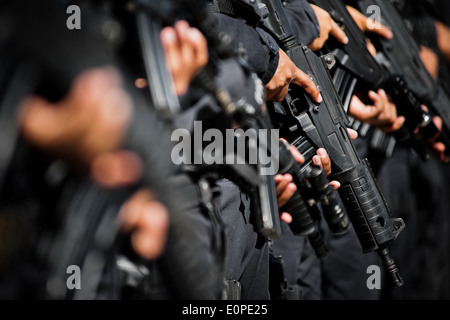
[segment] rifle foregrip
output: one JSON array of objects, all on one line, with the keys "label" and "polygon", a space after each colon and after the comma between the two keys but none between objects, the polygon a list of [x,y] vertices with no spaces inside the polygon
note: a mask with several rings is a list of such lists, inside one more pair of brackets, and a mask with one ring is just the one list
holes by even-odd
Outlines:
[{"label": "rifle foregrip", "polygon": [[362,246],[363,252],[365,253],[385,248],[391,241],[395,240],[404,226],[403,219],[392,219],[389,209],[381,193],[376,179],[373,174],[367,159],[363,159],[360,164],[345,172],[337,173],[331,177],[341,183],[339,191],[342,201],[346,204],[346,208],[358,237]]},{"label": "rifle foregrip", "polygon": [[292,232],[296,235],[308,235],[314,232],[316,229],[314,218],[309,211],[301,192],[303,178],[300,172],[300,166],[296,161],[289,149],[290,145],[286,142],[280,140],[279,149],[279,162],[280,166],[278,174],[284,174],[288,173],[292,175],[293,181],[297,187],[297,189],[293,195],[283,207],[292,215],[292,221],[289,225]]},{"label": "rifle foregrip", "polygon": [[297,190],[285,206],[292,216],[292,220],[289,226],[292,232],[296,235],[307,236],[310,243],[318,259],[324,259],[329,255],[329,251],[325,243],[321,233],[317,226],[316,222],[310,213],[300,193]]},{"label": "rifle foregrip", "polygon": [[324,242],[324,240],[320,232],[316,231],[309,235],[308,234],[308,239],[314,249],[316,256],[321,260],[325,259],[328,255],[329,251],[327,247]]},{"label": "rifle foregrip", "polygon": [[292,221],[289,226],[292,232],[296,235],[308,235],[312,233],[316,230],[315,222],[308,209],[300,193],[297,190],[294,194],[286,204],[285,207],[292,217]]}]

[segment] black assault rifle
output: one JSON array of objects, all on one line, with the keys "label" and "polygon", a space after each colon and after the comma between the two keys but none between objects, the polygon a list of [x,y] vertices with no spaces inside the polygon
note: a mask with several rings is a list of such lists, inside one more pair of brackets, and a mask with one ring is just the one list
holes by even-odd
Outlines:
[{"label": "black assault rifle", "polygon": [[[327,11],[346,33],[349,41],[345,46],[332,38],[326,42],[326,50],[333,53],[337,62],[335,67],[332,71],[333,81],[347,111],[352,97],[357,92],[364,93],[370,90],[377,90],[382,87],[397,103],[398,114],[405,116],[406,122],[401,129],[389,135],[384,134],[378,129],[372,129],[371,134],[371,147],[386,156],[390,155],[396,142],[400,142],[412,148],[420,157],[424,161],[428,160],[431,155],[425,143],[416,133],[420,132],[425,138],[438,134],[438,130],[434,123],[430,114],[422,108],[420,103],[413,93],[409,91],[402,75],[394,72],[399,70],[388,69],[385,65],[380,64],[368,49],[365,36],[351,16],[342,0],[333,1],[325,0],[310,0],[310,2],[317,5]],[[365,136],[369,130],[370,126],[351,118],[353,128],[359,131],[361,136]]]},{"label": "black assault rifle", "polygon": [[[432,120],[432,116],[439,116],[442,120],[442,127],[438,139],[447,146],[445,153],[450,154],[448,146],[450,146],[450,98],[443,88],[431,75],[426,68],[420,57],[420,46],[405,24],[395,5],[390,0],[352,0],[346,2],[367,15],[370,15],[369,6],[378,6],[380,15],[380,21],[374,21],[388,27],[394,34],[393,39],[389,40],[376,35],[371,35],[370,38],[377,51],[376,60],[388,73],[390,80],[386,84],[392,86],[393,99],[399,109],[399,114],[405,114],[408,125],[412,127],[417,124],[417,127],[424,138],[435,138],[438,132]],[[429,112],[422,111],[421,105],[427,105]],[[415,112],[418,117],[408,117],[409,112]]]},{"label": "black assault rifle", "polygon": [[298,43],[287,18],[283,5],[280,0],[240,1],[231,1],[250,11],[260,17],[259,25],[271,33],[281,47],[296,65],[312,79],[320,90],[324,101],[320,103],[313,102],[301,88],[292,85],[284,101],[279,105],[274,104],[272,120],[281,126],[281,135],[298,148],[309,162],[317,149],[322,147],[326,149],[332,162],[332,174],[330,178],[339,181],[341,185],[339,192],[362,246],[363,252],[376,251],[382,259],[384,268],[391,278],[395,286],[403,285],[403,281],[391,256],[388,248],[390,243],[395,240],[405,225],[402,219],[392,217],[381,191],[366,159],[361,160],[358,155],[347,131],[348,119],[342,105],[341,100],[335,89],[329,71],[336,61],[331,53],[320,58],[305,46]]},{"label": "black assault rifle", "polygon": [[[296,235],[300,235],[307,236],[318,258],[323,259],[328,255],[328,250],[325,245],[323,238],[320,232],[318,222],[321,218],[321,210],[330,229],[335,233],[342,233],[346,232],[349,226],[349,220],[346,212],[342,207],[337,195],[333,188],[329,185],[328,180],[323,170],[314,166],[302,171],[290,151],[288,143],[280,142],[279,150],[273,150],[272,157],[278,152],[279,168],[278,173],[282,174],[289,173],[293,176],[293,182],[297,185],[297,190],[291,198],[282,209],[290,213],[293,219],[289,226],[292,232]],[[259,116],[260,128],[274,129],[271,119],[267,117],[267,113]],[[232,6],[222,2],[212,1],[211,5],[214,11],[232,10]],[[206,31],[210,30],[214,28],[207,28]]]},{"label": "black assault rifle", "polygon": [[[166,24],[172,24],[178,19],[184,19],[201,31],[207,40],[209,49],[209,62],[198,74],[194,81],[193,86],[198,86],[212,95],[224,112],[224,120],[231,125],[232,121],[238,124],[241,129],[255,133],[255,135],[249,135],[244,147],[251,154],[257,154],[265,159],[258,159],[255,163],[251,163],[242,155],[237,153],[232,155],[236,158],[230,163],[205,165],[196,165],[196,171],[218,171],[242,187],[245,192],[252,195],[252,200],[256,211],[254,215],[259,233],[266,238],[276,239],[281,237],[280,221],[274,176],[274,172],[270,173],[266,166],[278,161],[278,153],[273,153],[271,149],[272,144],[278,148],[278,141],[271,141],[270,121],[263,120],[268,116],[266,111],[262,108],[264,88],[260,80],[243,59],[236,52],[232,37],[218,28],[214,17],[210,12],[207,1],[167,1],[163,3],[157,3],[146,0],[137,1],[142,10],[157,16]],[[240,96],[238,96],[223,85],[222,71],[224,67],[234,70],[236,77],[236,81],[242,81],[242,87],[248,91]],[[260,139],[260,129],[267,130],[268,134],[265,139]],[[256,92],[262,93],[258,101]],[[223,152],[222,156],[231,156]]]},{"label": "black assault rifle", "polygon": [[[185,192],[181,183],[167,184],[179,172],[171,160],[170,128],[148,104],[141,94],[130,84],[129,65],[123,65],[111,38],[106,39],[99,35],[96,22],[105,21],[103,15],[92,15],[91,8],[83,7],[86,22],[91,22],[79,33],[74,33],[64,28],[52,28],[55,24],[64,26],[66,17],[56,4],[36,5],[31,1],[27,1],[27,5],[35,10],[24,12],[19,5],[12,5],[3,12],[10,14],[4,22],[9,38],[3,40],[0,61],[10,66],[9,72],[1,78],[1,124],[9,118],[10,124],[7,138],[12,140],[7,146],[8,154],[1,163],[2,194],[0,208],[1,215],[9,208],[16,208],[14,218],[18,220],[32,208],[33,216],[30,220],[30,231],[22,236],[23,246],[11,255],[11,265],[21,270],[17,285],[20,289],[28,290],[31,284],[36,294],[28,294],[34,299],[93,299],[96,295],[101,278],[108,261],[127,237],[122,237],[117,227],[117,216],[123,203],[138,189],[147,188],[153,191],[157,199],[168,208],[170,222],[165,249],[157,263],[164,271],[164,279],[173,297],[183,299],[216,299],[222,278],[218,285],[207,252],[201,248],[203,242],[194,236],[196,227],[184,214],[195,200],[195,195]],[[105,65],[114,65],[120,71],[134,106],[134,115],[123,142],[122,147],[139,155],[143,165],[143,175],[139,181],[128,187],[109,189],[101,187],[88,177],[78,173],[60,162],[50,160],[21,140],[17,116],[20,100],[31,95],[39,95],[53,101],[58,101],[66,95],[74,78],[83,70]],[[76,291],[66,287],[67,268],[72,265],[80,266],[82,272],[81,279],[82,290]],[[21,280],[28,277],[25,267],[30,265],[35,266],[34,279]],[[48,18],[48,24],[42,24],[34,17],[36,11]],[[32,24],[22,28],[22,19]],[[49,47],[55,55],[48,55]],[[53,193],[46,194],[47,189]]]}]

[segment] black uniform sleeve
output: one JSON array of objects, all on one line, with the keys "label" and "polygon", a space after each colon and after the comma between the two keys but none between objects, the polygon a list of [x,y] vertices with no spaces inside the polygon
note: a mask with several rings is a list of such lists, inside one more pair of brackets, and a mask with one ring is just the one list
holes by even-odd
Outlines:
[{"label": "black uniform sleeve", "polygon": [[432,16],[428,11],[423,0],[411,0],[413,1],[396,3],[396,5],[407,26],[411,32],[418,42],[418,43],[427,47],[438,53],[437,40],[437,33],[434,22],[434,18]]},{"label": "black uniform sleeve", "polygon": [[434,20],[431,16],[425,14],[418,16],[412,17],[412,22],[414,26],[414,33],[417,38],[421,44],[431,49],[437,53],[439,50],[437,44],[437,33],[435,25]]},{"label": "black uniform sleeve", "polygon": [[237,18],[221,13],[214,13],[217,17],[219,28],[221,28],[231,36],[232,36],[238,49],[245,49],[246,58],[249,63],[256,73],[261,79],[265,85],[271,80],[278,66],[279,56],[279,47],[274,39],[266,32],[259,28],[254,28],[241,19]]},{"label": "black uniform sleeve", "polygon": [[303,44],[308,45],[313,42],[313,40],[319,37],[320,31],[319,24],[317,18],[313,9],[309,2],[305,0],[285,0],[284,2],[286,13],[294,31],[299,43]]},{"label": "black uniform sleeve", "polygon": [[426,10],[436,19],[441,21],[441,22],[445,24],[450,25],[450,1],[446,0],[428,0],[424,1],[424,6],[426,6]]}]

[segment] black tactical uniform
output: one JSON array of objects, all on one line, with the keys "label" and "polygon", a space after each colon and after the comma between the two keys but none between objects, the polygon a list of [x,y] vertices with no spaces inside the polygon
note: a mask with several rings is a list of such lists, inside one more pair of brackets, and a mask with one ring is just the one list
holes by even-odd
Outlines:
[{"label": "black tactical uniform", "polygon": [[[287,225],[282,221],[282,239],[271,241],[271,259],[283,259],[285,276],[288,283],[286,294],[290,294],[290,298],[297,299],[301,294],[299,288],[304,285],[307,296],[311,298],[321,296],[318,292],[320,287],[320,270],[318,260],[314,257],[314,253],[309,245],[307,238],[302,236],[294,236]],[[241,20],[236,19],[229,29],[236,41],[242,45],[247,53],[247,59],[250,64],[257,72],[265,85],[271,78],[276,69],[278,56],[278,46],[273,38],[260,28],[255,28],[255,35],[250,39],[242,36],[241,32],[243,24],[249,26]],[[310,43],[317,37],[319,33],[317,21],[314,12],[308,2],[303,1],[289,1],[285,3],[289,17],[295,24],[294,30],[301,41],[305,43]],[[262,44],[255,42],[258,38],[264,41],[265,46],[270,50],[264,49],[267,55],[262,56],[260,48]],[[265,62],[268,58],[272,60],[269,68],[261,69],[261,60]],[[224,19],[230,19],[227,14],[223,14]],[[280,298],[272,295],[271,299],[276,299]],[[272,275],[277,279],[278,275]],[[266,61],[263,66],[267,65]]]},{"label": "black tactical uniform", "polygon": [[[405,286],[392,289],[387,285],[382,297],[389,299],[449,299],[449,275],[450,257],[448,249],[449,240],[448,235],[450,202],[447,195],[449,191],[449,185],[448,181],[449,173],[448,165],[443,163],[434,157],[429,161],[425,163],[399,146],[391,159],[387,159],[379,175],[380,182],[386,194],[392,197],[393,209],[397,215],[404,217],[407,227],[393,246],[393,253],[399,257],[398,262],[399,270],[404,270]],[[436,31],[433,17],[428,9],[431,2],[418,0],[416,1],[397,1],[396,4],[406,24],[420,45],[430,48],[439,56]],[[440,82],[446,65],[440,57]],[[402,164],[404,174],[400,176],[396,170]],[[437,11],[445,9],[445,5],[440,5]],[[397,176],[403,183],[396,182]]]},{"label": "black tactical uniform", "polygon": [[[243,300],[265,300],[270,298],[269,291],[269,248],[268,241],[258,233],[254,215],[255,213],[254,204],[251,200],[251,196],[229,179],[222,179],[217,183],[221,194],[220,203],[221,216],[224,222],[226,234],[225,274],[226,286],[224,293],[224,299],[235,299],[239,297]],[[273,39],[267,34],[250,26],[243,21],[225,14],[213,13],[219,22],[219,26],[233,38],[238,51],[242,53],[245,58],[265,85],[271,79],[278,65],[278,47]],[[230,68],[223,79],[223,84],[230,89],[236,97],[243,94],[242,85],[237,74]]]},{"label": "black tactical uniform", "polygon": [[[322,298],[321,287],[321,267],[320,260],[316,257],[315,253],[306,236],[299,236],[294,234],[286,223],[282,222],[283,237],[279,240],[275,240],[272,247],[274,258],[278,257],[282,259],[284,267],[284,274],[287,282],[287,286],[284,299],[298,299],[317,300]],[[319,36],[320,28],[315,14],[311,6],[307,1],[299,0],[284,1],[286,12],[298,42],[302,44],[310,44],[313,40]]]}]

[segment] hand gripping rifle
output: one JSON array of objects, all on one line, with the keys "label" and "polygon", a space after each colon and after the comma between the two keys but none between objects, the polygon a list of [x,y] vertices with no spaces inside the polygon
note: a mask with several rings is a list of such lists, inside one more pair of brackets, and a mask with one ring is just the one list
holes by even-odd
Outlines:
[{"label": "hand gripping rifle", "polygon": [[334,233],[339,234],[345,233],[348,229],[350,225],[347,214],[343,209],[334,190],[330,185],[327,176],[322,168],[314,165],[304,167],[308,170],[302,170],[301,165],[297,163],[290,150],[290,145],[284,140],[280,142],[280,169],[279,173],[283,174],[288,173],[292,175],[293,181],[297,186],[297,190],[281,210],[291,213],[292,220],[289,226],[292,232],[296,235],[302,235],[307,236],[310,243],[319,259],[323,259],[327,257],[329,252],[325,244],[319,229],[318,222],[323,214],[330,230]]},{"label": "hand gripping rifle", "polygon": [[[389,77],[386,86],[391,86],[394,101],[399,109],[399,114],[406,114],[407,126],[412,127],[416,124],[423,139],[434,138],[439,133],[438,141],[442,142],[446,146],[450,146],[450,99],[444,88],[435,81],[427,70],[420,57],[420,48],[417,42],[405,24],[395,5],[389,0],[354,0],[345,2],[369,15],[371,6],[375,6],[380,14],[380,20],[374,23],[381,23],[390,28],[394,35],[393,39],[388,40],[376,35],[369,37],[377,50],[376,60],[388,73]],[[440,134],[432,120],[432,116],[439,116],[442,120],[442,128]],[[427,106],[429,111],[423,111],[421,105]],[[412,111],[414,116],[408,116]],[[450,153],[447,147],[446,154]]]},{"label": "hand gripping rifle", "polygon": [[[235,48],[231,46],[232,40],[224,33],[216,30],[213,16],[203,9],[192,4],[189,9],[197,27],[205,34],[212,46],[210,63],[200,74],[198,80],[214,95],[221,106],[242,128],[252,129],[258,132],[263,129],[273,133],[274,128],[264,105],[260,106],[261,102],[254,101],[253,95],[261,90],[260,80],[256,80],[247,63],[235,53]],[[334,191],[328,184],[324,171],[315,167],[310,177],[311,182],[307,182],[307,175],[297,170],[296,161],[284,142],[273,141],[269,144],[263,142],[268,139],[258,140],[258,154],[263,155],[270,155],[272,162],[279,162],[279,168],[278,173],[291,173],[298,187],[297,191],[292,199],[287,203],[288,209],[294,219],[289,225],[295,234],[307,235],[318,257],[323,258],[327,255],[328,251],[325,246],[321,235],[317,227],[316,220],[320,219],[320,214],[317,202],[321,203],[323,208],[326,212],[326,219],[334,232],[344,232],[348,227],[348,221],[344,212],[337,203]],[[261,181],[258,187],[260,200],[256,208],[261,211],[256,215],[259,230],[266,238],[275,239],[280,238],[278,210],[274,193],[273,176],[266,173],[259,174]],[[213,75],[217,73],[217,60],[234,58],[248,79],[246,87],[251,88],[237,101],[233,101],[229,93],[220,85],[220,81],[212,81]],[[309,212],[314,208],[316,213],[314,217]],[[260,159],[262,163],[266,163],[265,159]],[[305,197],[307,189],[310,193]]]},{"label": "hand gripping rifle", "polygon": [[388,248],[390,243],[395,240],[404,227],[403,219],[392,217],[391,213],[368,163],[367,159],[360,160],[347,131],[348,120],[340,98],[336,91],[328,70],[334,65],[335,59],[331,53],[320,58],[305,46],[298,44],[288,20],[281,1],[276,0],[244,1],[234,1],[258,14],[261,19],[260,25],[271,33],[278,42],[280,46],[297,66],[301,70],[310,76],[322,93],[323,102],[318,104],[313,102],[299,87],[292,86],[286,98],[274,113],[272,119],[281,125],[282,135],[292,144],[296,146],[306,159],[310,160],[317,149],[322,147],[326,149],[332,162],[332,174],[331,178],[341,182],[339,193],[365,253],[376,251],[382,259],[384,268],[391,278],[395,286],[403,285],[403,281],[391,256]]},{"label": "hand gripping rifle", "polygon": [[[281,235],[280,221],[274,176],[273,165],[278,163],[278,154],[271,149],[274,144],[278,148],[278,135],[274,138],[270,127],[265,126],[271,122],[264,122],[266,112],[262,105],[264,101],[263,96],[264,88],[260,80],[242,58],[236,53],[232,38],[226,33],[218,29],[215,20],[209,9],[207,1],[179,1],[175,3],[171,1],[161,4],[150,1],[141,1],[143,8],[157,15],[167,24],[172,24],[178,19],[184,19],[201,31],[207,40],[209,49],[209,62],[198,74],[194,80],[194,85],[202,88],[212,95],[225,114],[226,121],[230,123],[235,122],[244,135],[249,139],[245,141],[245,151],[250,155],[254,155],[258,158],[255,162],[247,158],[237,150],[225,150],[229,146],[224,146],[223,156],[225,160],[223,164],[216,164],[200,166],[199,170],[216,170],[223,173],[233,181],[242,187],[245,192],[252,195],[253,206],[256,211],[254,215],[258,231],[264,237],[270,239],[278,239]],[[233,71],[236,76],[235,81],[242,83],[241,88],[246,91],[235,92],[224,85],[228,80],[224,78],[223,68],[227,68]]]},{"label": "hand gripping rifle", "polygon": [[[392,148],[396,141],[413,148],[423,161],[428,160],[431,156],[424,142],[416,133],[420,132],[425,138],[436,135],[438,131],[429,112],[425,111],[413,93],[409,91],[402,75],[379,63],[368,50],[365,36],[351,16],[342,0],[335,1],[323,0],[311,0],[310,2],[329,12],[332,17],[345,31],[350,41],[344,46],[331,38],[326,44],[327,50],[333,53],[336,59],[336,65],[332,71],[333,81],[344,104],[344,109],[348,110],[351,99],[354,93],[358,91],[365,92],[382,88],[392,97],[397,104],[398,114],[405,116],[406,121],[404,126],[399,130],[387,136],[378,129],[373,130],[371,140],[371,147],[386,156],[390,155]],[[364,136],[369,130],[370,125],[362,124],[355,119],[351,119],[353,128],[357,130]]]}]

